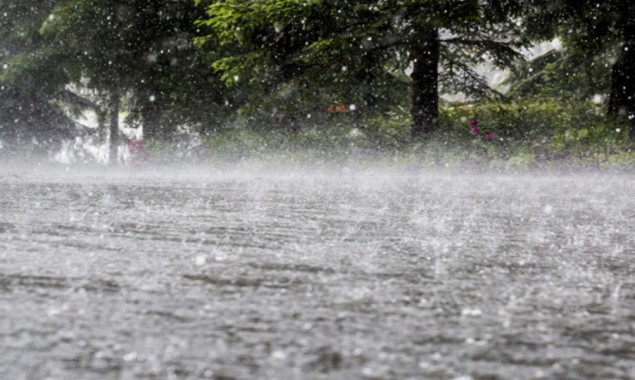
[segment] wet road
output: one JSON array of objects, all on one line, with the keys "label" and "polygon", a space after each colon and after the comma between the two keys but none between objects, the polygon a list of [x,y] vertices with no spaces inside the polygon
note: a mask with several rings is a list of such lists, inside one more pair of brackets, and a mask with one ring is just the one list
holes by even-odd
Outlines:
[{"label": "wet road", "polygon": [[0,379],[26,380],[121,379],[634,379],[635,367],[635,176],[531,175],[522,176],[403,173],[366,170],[362,171],[314,172],[168,171],[161,173],[97,173],[0,171]]}]

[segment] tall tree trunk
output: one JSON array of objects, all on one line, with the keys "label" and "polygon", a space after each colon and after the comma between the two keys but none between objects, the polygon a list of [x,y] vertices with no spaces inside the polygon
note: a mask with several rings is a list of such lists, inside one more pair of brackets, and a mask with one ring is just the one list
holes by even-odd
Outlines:
[{"label": "tall tree trunk", "polygon": [[439,74],[438,69],[440,54],[440,43],[437,29],[429,26],[415,26],[415,37],[411,46],[411,50],[414,61],[413,71],[411,75],[412,81],[412,106],[411,110],[412,124],[412,138],[417,139],[425,137],[436,130],[438,127],[438,106],[439,102],[438,93],[438,78]]},{"label": "tall tree trunk", "polygon": [[113,166],[117,165],[118,161],[118,147],[119,143],[118,139],[119,131],[119,116],[120,100],[118,92],[114,91],[111,95],[110,104],[110,116],[109,151],[109,165]]},{"label": "tall tree trunk", "polygon": [[160,118],[160,112],[157,106],[153,103],[149,103],[149,104],[142,106],[141,113],[143,125],[143,139],[148,142],[153,141],[160,137],[161,131],[159,120]]},{"label": "tall tree trunk", "polygon": [[[611,90],[608,107],[608,112],[609,116],[616,117],[621,114],[626,114],[630,120],[629,136],[631,140],[635,140],[635,14],[632,12],[627,12],[627,19],[624,26],[623,35],[624,42],[620,55],[612,68]],[[631,6],[631,10],[635,12],[635,7]]]},{"label": "tall tree trunk", "polygon": [[102,108],[97,108],[95,111],[97,119],[98,127],[98,139],[99,143],[103,143],[107,142],[107,136],[109,132],[106,125],[107,111]]}]

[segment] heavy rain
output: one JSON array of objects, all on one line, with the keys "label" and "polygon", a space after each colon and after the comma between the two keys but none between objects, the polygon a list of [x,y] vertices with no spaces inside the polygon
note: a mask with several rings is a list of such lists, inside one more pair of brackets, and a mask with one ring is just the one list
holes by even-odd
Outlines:
[{"label": "heavy rain", "polygon": [[262,379],[635,379],[635,5],[623,1],[473,0],[399,1],[294,0],[101,0],[0,0],[0,380]]}]

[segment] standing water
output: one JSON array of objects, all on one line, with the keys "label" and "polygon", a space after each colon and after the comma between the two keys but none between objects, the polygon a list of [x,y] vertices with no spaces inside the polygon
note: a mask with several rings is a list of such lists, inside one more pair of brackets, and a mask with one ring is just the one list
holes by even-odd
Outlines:
[{"label": "standing water", "polygon": [[363,170],[329,172],[179,171],[134,173],[14,172],[3,170],[0,179],[0,379],[22,380],[111,379],[584,379],[635,378],[635,177],[612,175],[521,176],[428,174]]}]

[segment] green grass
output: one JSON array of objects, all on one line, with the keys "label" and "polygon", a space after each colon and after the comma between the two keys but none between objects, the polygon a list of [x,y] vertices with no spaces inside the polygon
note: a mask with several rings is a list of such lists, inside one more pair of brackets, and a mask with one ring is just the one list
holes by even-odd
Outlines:
[{"label": "green grass", "polygon": [[[252,130],[245,126],[222,130],[208,136],[205,145],[209,158],[214,160],[237,161],[300,162],[310,163],[333,162],[367,162],[424,167],[441,167],[515,171],[536,168],[555,167],[606,168],[635,170],[635,146],[628,139],[628,125],[623,121],[610,121],[604,116],[602,107],[592,103],[535,102],[524,101],[511,104],[469,104],[444,106],[441,111],[439,131],[424,141],[414,142],[410,140],[410,121],[406,111],[398,109],[391,113],[364,119],[357,119],[345,116],[330,119],[319,125],[308,126],[295,132],[272,129]],[[470,118],[478,119],[481,132],[478,136],[471,135]],[[489,142],[482,137],[485,132],[495,133],[495,139]]]}]

